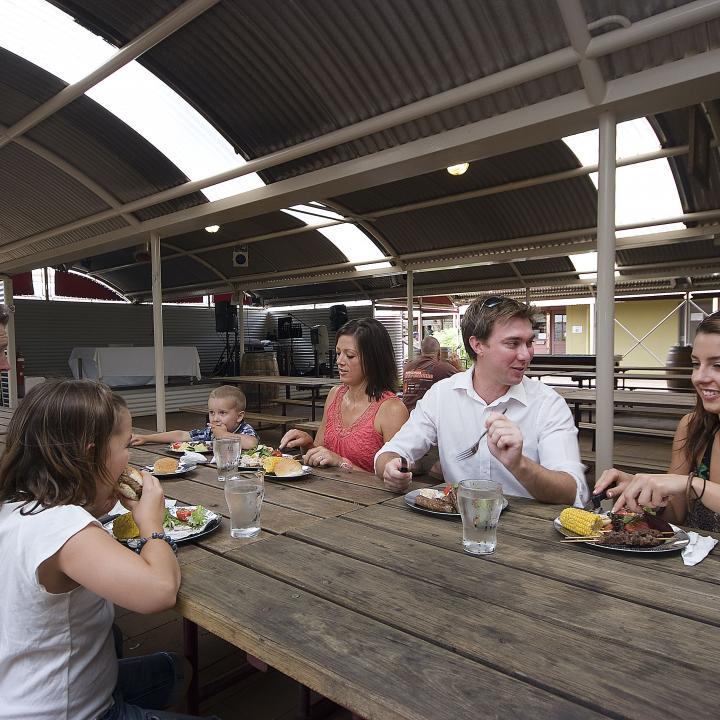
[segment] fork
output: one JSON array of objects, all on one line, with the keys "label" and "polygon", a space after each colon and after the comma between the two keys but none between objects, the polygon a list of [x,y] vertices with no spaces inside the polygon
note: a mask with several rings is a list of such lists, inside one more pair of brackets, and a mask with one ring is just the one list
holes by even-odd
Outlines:
[{"label": "fork", "polygon": [[[480,443],[488,433],[488,429],[486,428],[479,437],[477,441],[471,446],[464,451],[461,452],[456,455],[456,461],[462,461],[471,457],[477,452]],[[507,411],[506,407],[502,412],[503,416]]]}]

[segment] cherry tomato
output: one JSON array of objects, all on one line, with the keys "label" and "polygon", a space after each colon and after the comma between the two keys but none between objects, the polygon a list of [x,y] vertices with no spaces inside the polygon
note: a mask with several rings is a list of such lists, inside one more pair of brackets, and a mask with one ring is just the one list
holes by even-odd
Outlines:
[{"label": "cherry tomato", "polygon": [[176,518],[182,522],[187,522],[192,514],[192,510],[185,508],[181,508],[176,510]]}]

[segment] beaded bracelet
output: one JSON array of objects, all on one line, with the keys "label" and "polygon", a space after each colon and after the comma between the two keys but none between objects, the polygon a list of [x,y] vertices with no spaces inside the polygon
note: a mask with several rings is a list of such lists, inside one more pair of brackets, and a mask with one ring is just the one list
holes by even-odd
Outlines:
[{"label": "beaded bracelet", "polygon": [[138,555],[140,553],[146,543],[151,539],[162,539],[168,543],[175,554],[177,553],[177,544],[172,538],[163,532],[159,533],[154,531],[149,539],[144,537],[138,540],[134,550]]}]

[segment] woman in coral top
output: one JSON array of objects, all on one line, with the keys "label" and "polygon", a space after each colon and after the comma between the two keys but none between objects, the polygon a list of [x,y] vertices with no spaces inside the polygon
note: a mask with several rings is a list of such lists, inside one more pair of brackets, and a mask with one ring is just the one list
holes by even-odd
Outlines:
[{"label": "woman in coral top", "polygon": [[307,465],[325,467],[336,466],[346,470],[360,469],[370,472],[374,472],[374,456],[384,443],[391,439],[409,417],[407,409],[394,392],[397,376],[391,339],[385,327],[375,319],[350,320],[336,334],[336,359],[341,385],[332,389],[327,398],[320,427],[314,441],[308,433],[295,429],[288,431],[281,441],[281,446],[310,448],[303,457]]}]

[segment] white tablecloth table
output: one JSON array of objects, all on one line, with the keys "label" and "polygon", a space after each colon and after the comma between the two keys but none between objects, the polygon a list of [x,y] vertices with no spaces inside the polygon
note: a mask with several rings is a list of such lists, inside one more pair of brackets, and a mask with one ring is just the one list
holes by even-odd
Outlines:
[{"label": "white tablecloth table", "polygon": [[[153,384],[154,380],[154,347],[77,347],[72,350],[68,363],[75,378],[98,379],[112,387]],[[195,346],[171,346],[164,348],[165,382],[168,376],[177,376],[201,378],[199,355]]]}]

